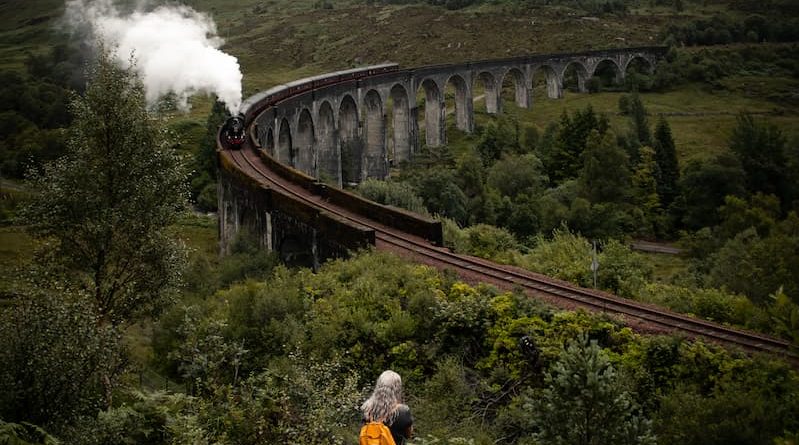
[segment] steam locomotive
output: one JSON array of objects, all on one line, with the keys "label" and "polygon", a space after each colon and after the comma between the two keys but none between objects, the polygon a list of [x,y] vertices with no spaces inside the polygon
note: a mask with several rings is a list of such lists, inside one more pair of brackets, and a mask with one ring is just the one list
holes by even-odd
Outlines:
[{"label": "steam locomotive", "polygon": [[223,139],[228,148],[233,149],[239,149],[245,141],[246,137],[244,122],[244,116],[240,114],[241,115],[232,116],[228,118],[223,127],[222,132]]},{"label": "steam locomotive", "polygon": [[228,149],[240,149],[246,139],[245,121],[249,122],[265,109],[293,96],[299,95],[319,88],[336,84],[350,82],[372,76],[392,73],[398,71],[398,66],[395,62],[380,65],[376,65],[335,72],[307,78],[280,85],[250,97],[241,106],[242,113],[228,118],[222,129],[221,136],[222,141]]}]

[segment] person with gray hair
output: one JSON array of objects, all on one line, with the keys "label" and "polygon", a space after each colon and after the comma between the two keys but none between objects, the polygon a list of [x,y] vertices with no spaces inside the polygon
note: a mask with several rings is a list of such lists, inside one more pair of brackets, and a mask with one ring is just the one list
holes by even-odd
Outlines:
[{"label": "person with gray hair", "polygon": [[400,375],[393,371],[387,369],[378,378],[371,396],[362,404],[361,409],[364,423],[375,422],[381,422],[389,427],[392,436],[396,445],[403,445],[413,436],[413,419],[409,407],[402,402],[402,383]]}]

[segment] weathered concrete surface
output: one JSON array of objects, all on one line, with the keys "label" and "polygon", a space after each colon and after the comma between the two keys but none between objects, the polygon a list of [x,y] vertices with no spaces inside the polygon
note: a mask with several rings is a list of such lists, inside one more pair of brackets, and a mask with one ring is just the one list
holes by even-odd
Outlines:
[{"label": "weathered concrete surface", "polygon": [[[579,53],[540,55],[415,68],[334,83],[281,100],[278,105],[261,109],[257,115],[246,110],[257,130],[254,135],[261,147],[281,161],[311,175],[338,184],[355,184],[368,177],[386,178],[389,167],[411,159],[421,145],[420,135],[424,132],[424,142],[429,148],[447,144],[446,124],[447,108],[454,109],[456,128],[466,133],[474,131],[474,97],[483,91],[487,113],[502,114],[502,88],[513,88],[515,105],[525,108],[533,107],[532,92],[536,82],[545,81],[548,99],[563,98],[563,85],[567,70],[575,70],[578,91],[585,92],[588,80],[600,69],[612,69],[616,83],[623,83],[627,68],[634,59],[640,61],[650,72],[665,50],[659,47],[645,48],[627,48]],[[247,100],[252,105],[281,90],[278,86]],[[424,102],[417,101],[417,93],[423,95]],[[292,86],[302,85],[304,81],[295,81]]]},{"label": "weathered concrete surface", "polygon": [[282,260],[289,264],[317,268],[321,262],[333,258],[346,257],[350,250],[374,245],[375,235],[373,230],[320,210],[307,203],[263,186],[240,173],[226,155],[219,154],[220,166],[218,173],[219,226],[220,254],[229,254],[237,238],[245,234],[256,240],[261,248],[277,252]]}]

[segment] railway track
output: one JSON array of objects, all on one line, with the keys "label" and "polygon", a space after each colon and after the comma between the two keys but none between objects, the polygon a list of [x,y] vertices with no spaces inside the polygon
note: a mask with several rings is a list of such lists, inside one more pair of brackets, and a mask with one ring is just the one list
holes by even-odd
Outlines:
[{"label": "railway track", "polygon": [[765,352],[778,355],[790,361],[795,365],[799,365],[799,356],[792,352],[787,341],[752,332],[732,328],[615,296],[604,292],[578,287],[565,282],[511,266],[497,264],[483,259],[455,253],[446,248],[434,246],[425,240],[407,234],[331,204],[301,187],[279,176],[268,168],[251,146],[246,145],[239,151],[224,151],[222,156],[229,156],[238,168],[253,179],[275,191],[292,197],[328,212],[368,227],[375,231],[376,247],[382,250],[389,250],[403,256],[440,269],[451,269],[466,281],[471,283],[486,282],[504,290],[521,289],[529,295],[560,307],[569,309],[580,308],[612,314],[622,318],[624,322],[644,331],[662,333],[679,333],[692,338],[701,337],[713,342],[737,347],[750,352]]}]

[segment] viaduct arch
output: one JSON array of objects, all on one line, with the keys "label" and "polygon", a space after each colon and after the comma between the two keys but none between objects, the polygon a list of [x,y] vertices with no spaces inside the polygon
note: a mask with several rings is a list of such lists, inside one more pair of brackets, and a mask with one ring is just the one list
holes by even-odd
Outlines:
[{"label": "viaduct arch", "polygon": [[[253,135],[256,145],[281,162],[314,177],[340,185],[358,183],[367,178],[386,178],[391,166],[411,159],[423,144],[434,147],[446,144],[447,99],[454,114],[457,129],[466,132],[474,132],[474,96],[482,90],[487,113],[502,114],[502,84],[512,85],[515,105],[524,108],[534,107],[532,92],[537,81],[545,82],[548,99],[563,98],[564,80],[569,70],[576,76],[578,92],[587,92],[586,82],[600,71],[612,70],[615,83],[623,83],[629,66],[634,61],[650,72],[666,49],[661,47],[645,47],[563,54],[542,55],[395,70],[374,75],[367,75],[311,89],[289,97],[258,113],[250,112],[266,94],[259,94],[247,100],[243,107],[248,113],[248,122],[259,129]],[[275,93],[355,71],[349,70],[300,80],[274,88],[265,93]],[[448,87],[454,92],[454,98],[444,98]]]}]

